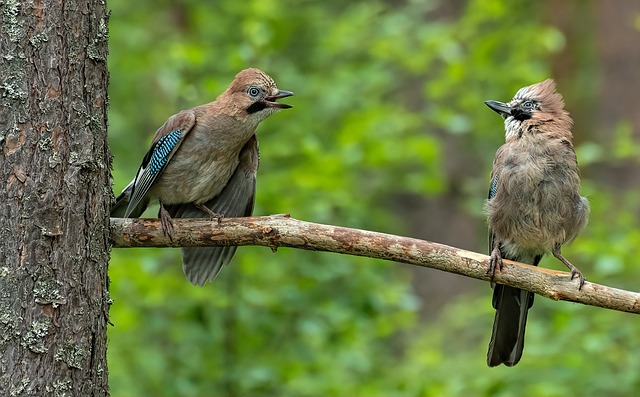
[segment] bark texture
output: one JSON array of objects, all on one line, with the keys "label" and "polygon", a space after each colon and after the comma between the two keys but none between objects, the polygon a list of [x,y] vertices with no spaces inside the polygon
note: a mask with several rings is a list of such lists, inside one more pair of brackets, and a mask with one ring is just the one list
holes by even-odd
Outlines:
[{"label": "bark texture", "polygon": [[[483,280],[490,281],[488,256],[481,254],[423,240],[368,231],[300,221],[285,215],[223,219],[219,222],[201,219],[173,219],[174,230],[173,241],[164,235],[158,219],[111,219],[111,236],[114,248],[141,247],[193,247],[197,246],[254,245],[271,247],[274,251],[279,247],[290,247],[309,250],[324,251],[382,259],[422,266]],[[503,260],[504,269],[496,272],[494,282],[523,289],[551,299],[569,301],[632,313],[640,314],[640,294],[593,283],[587,281],[580,291],[578,279],[570,280],[570,273]]]},{"label": "bark texture", "polygon": [[53,1],[49,0],[0,0],[0,170],[4,186],[0,191],[0,364],[0,396],[108,396],[106,357],[106,328],[109,305],[107,266],[109,253],[108,230],[108,211],[110,196],[110,156],[106,142],[108,20],[104,1],[94,0]]}]

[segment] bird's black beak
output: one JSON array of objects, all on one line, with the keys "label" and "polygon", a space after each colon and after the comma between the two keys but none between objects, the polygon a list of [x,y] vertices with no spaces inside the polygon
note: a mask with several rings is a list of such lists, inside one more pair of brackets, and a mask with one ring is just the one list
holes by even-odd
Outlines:
[{"label": "bird's black beak", "polygon": [[504,118],[506,118],[511,115],[512,111],[512,109],[506,104],[501,102],[490,100],[484,102],[490,108],[499,114]]},{"label": "bird's black beak", "polygon": [[295,95],[293,92],[284,90],[279,90],[276,94],[265,97],[265,101],[267,106],[276,108],[281,109],[285,109],[292,108],[292,105],[275,102],[279,99]]}]

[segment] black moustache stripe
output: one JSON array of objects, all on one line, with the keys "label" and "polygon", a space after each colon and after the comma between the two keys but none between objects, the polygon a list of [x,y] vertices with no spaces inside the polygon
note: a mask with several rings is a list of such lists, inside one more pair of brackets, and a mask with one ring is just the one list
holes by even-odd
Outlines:
[{"label": "black moustache stripe", "polygon": [[265,109],[267,106],[267,104],[266,103],[262,101],[257,101],[259,102],[255,102],[249,106],[246,110],[249,114],[255,113]]}]

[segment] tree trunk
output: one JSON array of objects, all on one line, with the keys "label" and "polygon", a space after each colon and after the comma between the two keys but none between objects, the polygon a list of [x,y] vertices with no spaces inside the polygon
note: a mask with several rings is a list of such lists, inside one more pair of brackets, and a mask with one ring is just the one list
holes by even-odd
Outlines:
[{"label": "tree trunk", "polygon": [[110,196],[110,156],[106,142],[107,74],[106,62],[108,29],[105,2],[100,0],[32,1],[9,0],[0,2],[0,142],[2,150],[0,165],[4,187],[0,194],[0,396],[108,396],[106,356],[106,328],[109,305],[107,266],[109,253],[108,234],[108,211]]}]

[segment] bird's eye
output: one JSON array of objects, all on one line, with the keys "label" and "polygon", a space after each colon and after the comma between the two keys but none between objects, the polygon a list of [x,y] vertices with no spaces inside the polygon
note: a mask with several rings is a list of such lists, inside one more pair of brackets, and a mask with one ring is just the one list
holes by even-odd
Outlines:
[{"label": "bird's eye", "polygon": [[523,109],[531,110],[535,108],[535,107],[534,103],[531,101],[526,101],[521,105]]},{"label": "bird's eye", "polygon": [[252,86],[250,87],[249,87],[247,91],[250,96],[252,97],[256,97],[260,95],[261,91],[258,87]]}]

